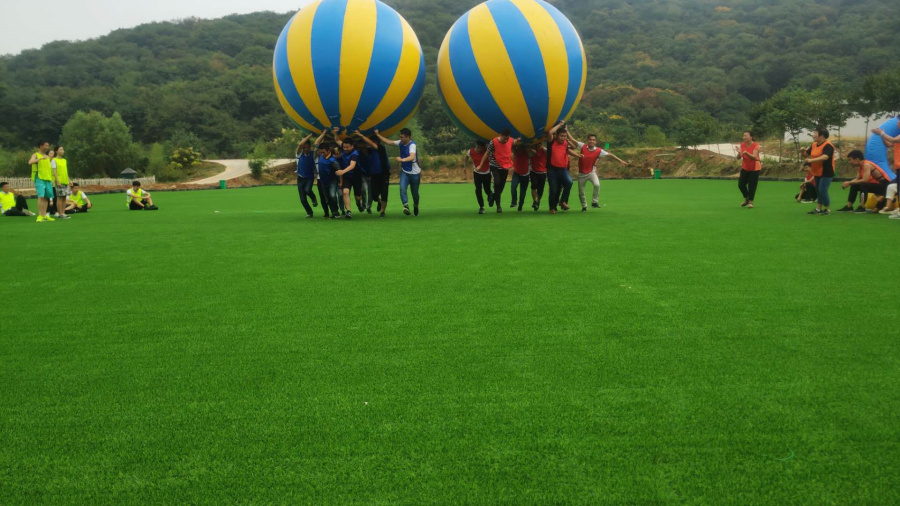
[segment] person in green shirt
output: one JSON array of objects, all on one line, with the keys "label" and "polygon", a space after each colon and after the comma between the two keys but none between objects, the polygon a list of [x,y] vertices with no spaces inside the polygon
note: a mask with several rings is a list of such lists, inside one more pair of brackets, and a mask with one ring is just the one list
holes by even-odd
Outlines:
[{"label": "person in green shirt", "polygon": [[67,167],[67,161],[65,158],[65,150],[63,146],[57,146],[55,150],[55,155],[51,162],[55,186],[55,191],[56,217],[62,219],[69,219],[70,217],[66,215],[66,211],[67,199],[71,193],[69,188],[70,182]]},{"label": "person in green shirt", "polygon": [[92,208],[92,203],[86,194],[82,191],[81,191],[78,183],[72,183],[71,188],[71,195],[68,197],[66,211],[73,213],[85,213]]},{"label": "person in green shirt", "polygon": [[51,164],[51,157],[49,156],[50,146],[49,142],[44,141],[40,141],[37,146],[37,151],[33,154],[28,163],[32,168],[32,180],[35,182],[35,186],[38,199],[38,211],[37,222],[55,221],[48,213],[49,202],[53,199],[54,195],[53,188],[53,178]]},{"label": "person in green shirt", "polygon": [[29,210],[26,199],[22,196],[15,193],[10,187],[9,183],[5,182],[0,182],[0,215],[12,217],[22,217],[35,216],[35,214]]}]

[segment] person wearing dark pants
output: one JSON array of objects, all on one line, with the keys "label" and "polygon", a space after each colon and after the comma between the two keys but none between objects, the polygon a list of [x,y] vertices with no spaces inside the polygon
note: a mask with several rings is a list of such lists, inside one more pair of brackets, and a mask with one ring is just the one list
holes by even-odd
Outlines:
[{"label": "person wearing dark pants", "polygon": [[496,205],[497,213],[502,213],[501,196],[509,176],[509,171],[513,168],[512,153],[512,147],[519,140],[511,138],[511,133],[509,129],[504,129],[499,136],[488,143],[487,153],[481,163],[479,168],[479,172],[486,166],[490,166],[490,170],[493,180],[493,200]]},{"label": "person wearing dark pants", "polygon": [[570,156],[580,157],[580,154],[570,149],[568,141],[568,133],[564,127],[566,123],[560,122],[548,131],[547,136],[553,140],[548,141],[547,149],[549,166],[547,176],[550,192],[550,214],[557,214],[557,205],[563,210],[569,210],[568,201],[573,183],[569,170]]},{"label": "person wearing dark pants", "polygon": [[[378,130],[373,131],[382,143],[396,145],[399,149],[400,155],[396,160],[401,163],[400,184],[400,194],[404,215],[408,216],[412,214],[418,217],[420,200],[419,189],[422,170],[419,162],[417,145],[412,139],[412,133],[410,129],[404,128],[399,131],[400,140],[395,141],[382,136]],[[409,197],[408,193],[411,188],[413,199],[413,212],[409,208]]]},{"label": "person wearing dark pants", "polygon": [[760,146],[755,140],[751,132],[745,131],[743,134],[743,140],[739,147],[734,147],[737,154],[737,159],[742,160],[742,165],[738,185],[744,199],[740,207],[754,208],[754,202],[758,185],[761,169]]},{"label": "person wearing dark pants", "polygon": [[530,176],[531,192],[533,203],[532,207],[534,211],[538,211],[540,207],[540,203],[543,197],[545,188],[547,181],[547,153],[543,145],[539,145],[533,153],[531,157],[531,172]]},{"label": "person wearing dark pants", "polygon": [[317,145],[318,157],[317,162],[318,184],[318,190],[324,213],[324,218],[329,219],[336,219],[340,216],[339,205],[340,198],[339,178],[334,173],[341,169],[334,156],[330,145],[320,142]]},{"label": "person wearing dark pants", "polygon": [[528,193],[528,189],[530,181],[529,175],[531,171],[530,160],[533,153],[527,146],[519,145],[515,145],[513,151],[513,166],[514,164],[511,189],[512,199],[511,207],[518,207],[518,211],[521,212],[523,208],[525,199]]},{"label": "person wearing dark pants", "polygon": [[[853,150],[848,156],[850,165],[858,170],[858,175],[856,179],[842,183],[842,189],[850,188],[847,204],[838,211],[863,213],[867,212],[865,204],[868,194],[873,194],[881,197],[879,202],[878,209],[882,209],[886,202],[885,197],[890,182],[896,177],[894,173],[866,160],[863,152],[859,150]],[[855,211],[853,205],[860,193],[864,198]]]},{"label": "person wearing dark pants", "polygon": [[313,211],[308,201],[308,198],[312,200],[312,206],[314,207],[318,205],[315,194],[313,192],[312,188],[315,181],[316,165],[316,154],[312,151],[310,141],[312,135],[308,135],[299,142],[296,152],[297,166],[297,186],[302,206],[306,212],[308,218],[313,218]]},{"label": "person wearing dark pants", "polygon": [[36,215],[28,209],[27,200],[22,196],[17,194],[11,190],[7,181],[0,184],[0,214],[10,217],[31,217]]},{"label": "person wearing dark pants", "polygon": [[831,203],[829,189],[835,175],[834,168],[834,161],[835,147],[828,141],[829,133],[826,129],[818,129],[813,133],[814,144],[803,152],[807,157],[804,162],[809,165],[811,173],[815,178],[818,195],[818,201],[816,209],[807,213],[813,215],[821,215],[826,216],[831,214],[830,207]]},{"label": "person wearing dark pants", "polygon": [[474,148],[469,149],[466,154],[467,161],[471,161],[473,168],[473,177],[475,185],[475,193],[477,201],[479,205],[479,214],[485,214],[485,194],[487,197],[488,203],[491,208],[494,204],[493,195],[491,188],[492,176],[488,167],[482,165],[483,160],[487,152],[487,145],[485,141],[477,140]]}]

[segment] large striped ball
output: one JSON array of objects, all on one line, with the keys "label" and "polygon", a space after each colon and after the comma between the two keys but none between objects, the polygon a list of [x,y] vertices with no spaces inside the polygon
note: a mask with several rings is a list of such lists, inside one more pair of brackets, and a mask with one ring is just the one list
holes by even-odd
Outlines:
[{"label": "large striped ball", "polygon": [[490,0],[473,8],[455,23],[443,41],[438,58],[438,90],[446,109],[458,127],[473,137],[487,139],[495,137],[504,129],[510,129],[515,137],[530,139],[538,138],[559,121],[571,117],[581,99],[587,75],[587,62],[582,42],[572,23],[556,8],[542,0]]},{"label": "large striped ball", "polygon": [[420,42],[410,26],[395,10],[378,0],[315,0],[295,14],[282,31],[275,48],[273,70],[276,93],[285,111],[300,128],[316,133],[335,127],[351,132],[357,129],[367,133],[379,128],[386,136],[398,130],[414,115],[424,89],[426,68]]}]

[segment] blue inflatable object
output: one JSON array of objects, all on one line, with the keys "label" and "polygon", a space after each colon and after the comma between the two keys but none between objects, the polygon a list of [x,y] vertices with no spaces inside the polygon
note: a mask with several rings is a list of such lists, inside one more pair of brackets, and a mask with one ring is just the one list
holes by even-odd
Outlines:
[{"label": "blue inflatable object", "polygon": [[424,90],[426,66],[419,40],[406,20],[390,7],[378,0],[313,0],[296,14],[284,28],[276,44],[273,65],[275,91],[284,110],[299,127],[316,133],[335,127],[351,132],[358,129],[367,134],[377,129],[385,135],[392,135],[414,116]]},{"label": "blue inflatable object", "polygon": [[[867,160],[874,163],[886,171],[889,175],[893,175],[894,172],[888,159],[888,150],[880,136],[871,135],[868,140],[866,145],[865,154]],[[900,133],[900,117],[889,120],[880,127],[885,133],[891,137],[897,137]],[[900,160],[896,157],[900,156],[900,144],[894,144],[894,164],[900,164]]]}]

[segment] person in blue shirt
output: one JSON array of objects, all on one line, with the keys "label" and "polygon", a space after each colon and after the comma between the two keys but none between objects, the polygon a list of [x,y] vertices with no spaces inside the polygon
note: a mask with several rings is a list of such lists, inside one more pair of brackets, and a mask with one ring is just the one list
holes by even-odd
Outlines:
[{"label": "person in blue shirt", "polygon": [[361,208],[361,185],[362,179],[355,179],[354,172],[359,173],[359,154],[356,150],[353,141],[349,138],[342,140],[342,152],[338,161],[340,168],[336,173],[341,179],[341,186],[343,193],[343,199],[346,210],[345,219],[352,219],[352,213],[350,210],[350,190],[353,189],[358,203],[358,208]]},{"label": "person in blue shirt", "polygon": [[412,131],[407,128],[402,128],[399,134],[400,140],[396,141],[383,137],[377,129],[375,133],[383,143],[399,146],[400,152],[400,156],[396,160],[401,163],[400,186],[400,193],[405,215],[410,215],[409,202],[407,193],[409,188],[412,192],[415,216],[419,216],[419,188],[421,181],[421,168],[418,162],[417,149],[416,143],[411,139]]},{"label": "person in blue shirt", "polygon": [[373,200],[377,200],[378,204],[377,210],[381,218],[385,218],[385,212],[387,201],[387,185],[384,178],[389,177],[389,173],[384,170],[384,165],[387,159],[387,154],[384,146],[376,136],[367,137],[357,130],[355,134],[362,140],[360,153],[366,160],[369,184],[367,190],[368,197],[367,204],[367,210],[371,215],[371,205]]},{"label": "person in blue shirt", "polygon": [[[313,208],[318,206],[317,200],[312,188],[315,181],[316,169],[316,154],[312,151],[310,143],[311,134],[301,140],[298,145],[296,150],[297,168],[297,186],[302,205],[307,214],[307,218],[313,218]],[[307,196],[312,200],[312,208],[307,200]]]},{"label": "person in blue shirt", "polygon": [[319,142],[317,146],[318,157],[317,162],[318,183],[319,193],[326,219],[337,219],[339,216],[339,205],[340,195],[339,178],[336,174],[340,167],[332,152],[330,144]]}]

